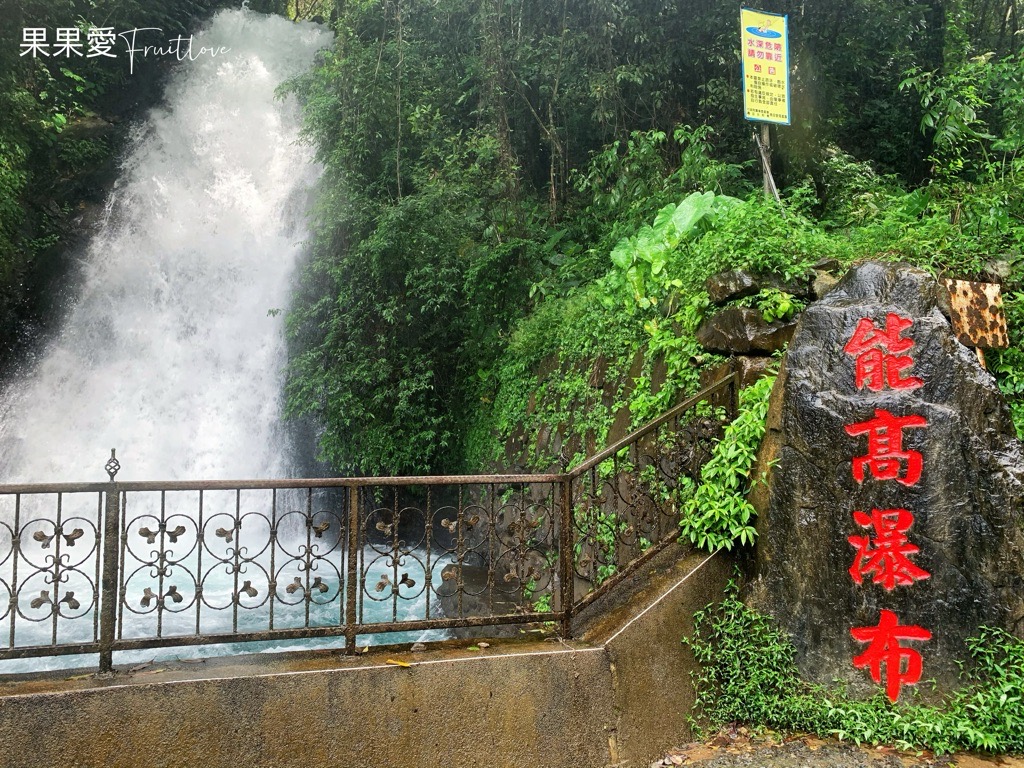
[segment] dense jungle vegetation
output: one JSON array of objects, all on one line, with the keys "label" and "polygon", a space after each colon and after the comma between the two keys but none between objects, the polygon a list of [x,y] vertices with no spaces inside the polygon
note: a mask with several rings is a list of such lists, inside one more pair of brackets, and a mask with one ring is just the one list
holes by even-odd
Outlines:
[{"label": "dense jungle vegetation", "polygon": [[[288,87],[305,102],[305,130],[325,168],[311,267],[291,319],[294,354],[288,399],[293,412],[312,414],[323,424],[322,452],[336,468],[374,473],[468,470],[497,458],[503,443],[522,424],[530,437],[545,423],[570,423],[584,443],[602,445],[614,411],[599,404],[569,416],[570,404],[595,401],[589,366],[597,359],[607,363],[606,381],[622,377],[638,349],[668,364],[669,384],[654,394],[641,378],[626,397],[636,422],[654,415],[697,381],[697,362],[712,362],[696,348],[692,333],[707,305],[701,282],[717,270],[744,265],[794,276],[821,257],[904,259],[950,275],[1003,280],[1016,342],[1022,329],[1020,148],[1024,139],[1020,4],[1014,0],[903,2],[775,2],[764,9],[789,14],[793,53],[793,126],[772,128],[781,205],[761,199],[749,124],[742,120],[736,8],[718,3],[655,1],[366,0],[339,4],[332,13],[338,41],[317,68]],[[1024,359],[1016,349],[994,360],[1008,391],[1024,388]],[[794,312],[797,304],[776,290],[756,299],[769,317]],[[563,374],[538,383],[538,366],[556,357]],[[537,455],[538,468],[557,457]]]},{"label": "dense jungle vegetation", "polygon": [[[1024,156],[1024,52],[1018,0],[903,2],[775,2],[763,10],[788,13],[793,50],[793,125],[772,130],[780,203],[763,197],[748,124],[742,120],[736,7],[706,1],[351,0],[334,8],[337,43],[314,70],[285,87],[305,103],[305,132],[324,168],[310,264],[291,314],[290,409],[322,424],[321,452],[337,470],[373,474],[471,471],[508,464],[508,443],[526,446],[528,470],[570,465],[604,444],[622,405],[637,426],[698,387],[700,369],[718,361],[699,347],[694,333],[711,306],[703,281],[718,271],[742,266],[792,279],[825,257],[847,264],[866,257],[904,260],[944,275],[1002,282],[1012,347],[988,357],[1024,435]],[[895,707],[882,695],[864,703],[799,681],[790,639],[732,595],[696,616],[697,633],[686,641],[703,666],[695,681],[706,725],[740,721],[918,748],[1020,751],[1023,642],[987,628],[969,645],[975,666],[962,692],[934,707]],[[740,409],[695,483],[680,483],[681,536],[710,551],[753,541],[752,508],[744,497],[764,425],[769,377],[742,392]],[[782,290],[770,289],[748,299],[768,319],[792,316],[801,303]],[[585,521],[608,555],[623,524],[610,514]],[[557,425],[568,431],[559,451],[542,438]],[[549,595],[532,595],[535,610],[550,608]],[[664,386],[652,387],[657,364],[664,370]]]},{"label": "dense jungle vegetation", "polygon": [[[771,129],[781,204],[762,199],[749,122],[742,121],[737,9],[717,3],[674,0],[347,0],[251,0],[252,9],[332,24],[338,39],[310,73],[283,87],[304,102],[304,131],[324,167],[309,263],[289,318],[292,356],[288,394],[290,411],[320,424],[322,454],[338,472],[395,473],[472,470],[500,460],[503,443],[518,428],[530,438],[546,423],[570,423],[581,444],[601,446],[617,406],[629,405],[635,423],[651,417],[696,383],[699,367],[715,361],[695,345],[692,332],[708,308],[702,280],[725,267],[748,266],[792,276],[826,255],[845,263],[868,255],[904,259],[950,275],[1002,280],[1016,348],[1024,320],[1020,260],[1024,110],[1021,3],[1017,0],[935,0],[897,3],[777,0],[763,10],[790,14],[793,125]],[[118,113],[170,64],[160,61],[143,77],[129,78],[116,60],[21,57],[19,47],[22,27],[158,26],[176,34],[191,29],[223,0],[174,0],[156,5],[133,0],[2,0],[0,31],[0,329],[8,346],[47,264],[73,236],[73,210],[117,148],[114,134],[89,128]],[[1014,348],[991,359],[1007,392],[1024,393],[1024,353]],[[625,382],[639,350],[646,370],[604,406],[590,372],[598,360],[607,381]],[[769,317],[791,315],[800,303],[777,290],[750,299]],[[656,360],[668,367],[668,384],[653,392],[645,375]],[[540,381],[535,373],[553,360],[562,374]],[[558,458],[539,453],[530,460],[539,468]],[[595,403],[570,418],[569,408],[579,402]]]}]

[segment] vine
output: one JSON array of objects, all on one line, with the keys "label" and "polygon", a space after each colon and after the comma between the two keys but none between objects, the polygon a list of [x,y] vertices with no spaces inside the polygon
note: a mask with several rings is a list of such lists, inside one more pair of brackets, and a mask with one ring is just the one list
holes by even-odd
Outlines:
[{"label": "vine", "polygon": [[752,543],[757,533],[750,522],[755,512],[745,497],[758,446],[764,434],[769,395],[775,380],[774,376],[764,378],[741,392],[739,415],[728,427],[701,472],[701,482],[693,496],[685,501],[680,525],[683,536],[696,545],[710,550],[731,549],[737,541],[742,544]]}]

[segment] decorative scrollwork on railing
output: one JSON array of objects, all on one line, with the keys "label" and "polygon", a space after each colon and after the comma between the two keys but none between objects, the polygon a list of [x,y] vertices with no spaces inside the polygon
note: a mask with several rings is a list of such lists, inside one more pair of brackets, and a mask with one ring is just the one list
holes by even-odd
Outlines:
[{"label": "decorative scrollwork on railing", "polygon": [[314,521],[311,517],[306,520],[307,528],[311,531],[316,538],[320,539],[330,528],[330,520],[325,520],[319,523],[314,523]]},{"label": "decorative scrollwork on railing", "polygon": [[[126,566],[122,584],[121,615],[157,615],[156,636],[218,635],[237,631],[270,632],[279,627],[313,626],[322,621],[342,622],[344,516],[340,512],[312,510],[312,489],[288,496],[295,502],[302,496],[307,508],[284,507],[277,491],[249,493],[192,495],[189,512],[180,511],[182,499],[165,494],[145,508],[125,517],[123,538]],[[316,612],[334,602],[337,612],[325,617]],[[132,636],[128,622],[122,619],[122,637]]]},{"label": "decorative scrollwork on railing", "polygon": [[[291,511],[283,516],[274,533],[276,547],[275,600],[284,608],[303,606],[303,623],[309,627],[314,617],[312,611],[326,611],[329,606],[336,605],[337,609],[333,620],[340,622],[343,615],[344,559],[342,534],[346,526],[340,512],[315,511]],[[327,535],[334,531],[340,536],[333,540]],[[278,591],[278,584],[286,584],[283,593]]]},{"label": "decorative scrollwork on railing", "polygon": [[432,590],[447,617],[466,618],[490,615],[498,617],[516,616],[535,611],[534,602],[544,600],[550,605],[556,582],[557,543],[555,539],[555,485],[522,483],[510,487],[494,484],[460,488],[448,494],[450,503],[441,504],[430,512],[436,533],[432,548],[440,570],[432,580]]},{"label": "decorative scrollwork on railing", "polygon": [[181,525],[176,526],[174,529],[168,530],[166,522],[162,522],[155,531],[145,527],[139,529],[139,534],[145,539],[147,544],[154,544],[159,535],[165,533],[170,543],[177,543],[178,539],[184,535],[187,530],[185,526]]},{"label": "decorative scrollwork on railing", "polygon": [[673,539],[678,535],[679,514],[683,503],[695,489],[700,477],[700,470],[721,433],[723,417],[707,408],[694,408],[692,412],[678,415],[673,421],[653,428],[614,454],[574,479],[571,490],[572,521],[576,540],[573,565],[578,585],[584,585],[584,593],[597,589],[657,544]]},{"label": "decorative scrollwork on railing", "polygon": [[473,546],[480,544],[476,531],[488,512],[478,502],[482,492],[478,489],[458,489],[455,493],[443,492],[434,496],[440,501],[431,511],[431,519],[436,532],[433,543],[439,570],[431,583],[431,596],[439,606],[441,615],[452,617],[472,615],[474,606],[469,604],[479,600],[486,590],[488,582],[486,556]]},{"label": "decorative scrollwork on railing", "polygon": [[156,626],[151,631],[160,638],[174,625],[167,622],[179,622],[201,601],[201,590],[192,561],[200,546],[198,523],[184,512],[172,512],[167,509],[165,495],[161,494],[159,505],[155,499],[142,499],[126,507],[122,532],[121,623],[123,635],[127,616],[156,617]]},{"label": "decorative scrollwork on railing", "polygon": [[99,533],[97,512],[87,513],[90,499],[72,498],[59,493],[54,496],[27,498],[17,495],[16,515],[0,523],[0,619],[8,622],[6,637],[8,646],[57,646],[68,638],[88,640],[96,638],[92,620],[96,607]]},{"label": "decorative scrollwork on railing", "polygon": [[171,585],[164,594],[160,594],[154,593],[150,587],[144,588],[143,595],[139,602],[144,608],[148,608],[152,604],[158,604],[165,607],[167,599],[175,604],[179,604],[184,601],[184,597],[178,590],[177,585]]},{"label": "decorative scrollwork on railing", "polygon": [[426,509],[429,505],[429,499],[421,500],[398,487],[378,490],[366,489],[365,501],[369,507],[358,532],[360,549],[358,618],[361,622],[398,621],[400,616],[425,619],[430,610],[429,600],[425,600],[432,565]]},{"label": "decorative scrollwork on railing", "polygon": [[54,539],[59,535],[64,538],[67,546],[74,546],[78,539],[84,536],[85,531],[81,528],[75,528],[66,534],[63,526],[54,533],[47,534],[46,532],[39,530],[33,533],[33,540],[40,543],[41,549],[49,549]]},{"label": "decorative scrollwork on railing", "polygon": [[573,614],[677,534],[680,510],[699,482],[701,470],[722,430],[721,402],[736,407],[733,375],[571,470],[564,464],[559,474],[542,475],[364,479],[174,483],[162,490],[154,483],[113,482],[120,466],[113,452],[106,466],[111,483],[0,487],[0,638],[0,659],[26,654],[99,653],[101,669],[110,669],[115,651],[181,644],[344,635],[346,647],[354,651],[357,636],[388,632],[556,620],[569,632]]}]

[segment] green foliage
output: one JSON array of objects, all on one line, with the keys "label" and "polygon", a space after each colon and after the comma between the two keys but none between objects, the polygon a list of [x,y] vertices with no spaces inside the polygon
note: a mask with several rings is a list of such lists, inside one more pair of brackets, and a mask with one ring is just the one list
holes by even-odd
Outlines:
[{"label": "green foliage", "polygon": [[[628,406],[633,426],[643,423],[667,409],[681,393],[695,392],[700,370],[691,363],[698,355],[707,364],[719,358],[702,354],[693,336],[697,319],[707,304],[707,294],[683,302],[683,283],[672,276],[685,257],[682,246],[688,238],[699,238],[742,201],[708,192],[694,193],[661,209],[651,225],[643,225],[638,234],[623,238],[609,257],[613,264],[604,277],[561,297],[550,295],[516,327],[492,379],[502,382],[494,396],[496,415],[491,423],[505,443],[516,429],[523,429],[529,441],[553,424],[567,430],[562,443],[575,439],[592,449],[603,446],[616,409]],[[652,382],[655,365],[664,365],[664,381],[655,389]],[[557,457],[537,455],[533,466],[546,469]],[[626,378],[625,371],[635,365],[642,353],[642,369]],[[595,379],[595,365],[599,360],[608,363]],[[478,451],[473,456],[495,459],[494,452]],[[486,430],[478,429],[479,442],[486,442]],[[608,385],[614,385],[615,393],[608,397]]]},{"label": "green foliage", "polygon": [[1018,340],[1024,338],[1024,292],[1018,291],[1004,295],[1003,299],[1009,335],[1017,343],[1011,343],[1008,349],[995,352],[992,356],[992,369],[997,374],[1000,388],[1009,403],[1012,417],[1018,436],[1024,440],[1024,348]]},{"label": "green foliage", "polygon": [[[677,204],[670,203],[659,210],[652,225],[642,225],[636,233],[620,240],[612,251],[610,259],[615,267],[600,283],[605,293],[603,300],[610,305],[621,292],[628,293],[627,308],[633,309],[634,305],[646,310],[657,306],[662,297],[671,297],[685,285],[675,274],[672,265],[674,255],[685,241],[698,238],[713,227],[732,208],[743,203],[735,198],[717,195],[712,192],[701,193],[693,192]],[[671,312],[671,303],[666,311]]]},{"label": "green foliage", "polygon": [[[1006,291],[1020,290],[1024,210],[1024,91],[1021,58],[1012,54],[1017,18],[983,0],[970,0],[954,8],[916,3],[784,3],[775,10],[792,14],[796,124],[775,134],[777,178],[786,191],[783,208],[752,195],[749,127],[739,116],[734,10],[718,4],[681,8],[666,0],[502,4],[469,0],[252,0],[251,8],[297,17],[330,16],[338,44],[287,88],[304,102],[304,132],[324,167],[310,264],[290,318],[289,412],[311,416],[322,430],[321,453],[340,471],[386,472],[454,471],[494,460],[517,429],[528,445],[558,424],[575,454],[605,442],[616,407],[627,406],[636,425],[696,388],[701,367],[718,361],[700,350],[693,335],[708,306],[702,283],[716,271],[740,266],[793,278],[822,257],[900,259],[961,277],[983,277],[992,258],[1014,263]],[[82,137],[75,126],[126,89],[123,62],[18,57],[22,26],[152,26],[177,35],[227,0],[30,0],[15,6],[0,33],[0,306],[15,306],[37,255],[60,240],[49,200],[68,178],[103,163],[111,147]],[[1001,385],[1010,394],[1021,392],[1020,323],[1012,322],[1012,348],[995,357]],[[788,318],[800,305],[783,292],[768,291],[752,301],[768,319]],[[572,458],[537,454],[536,466]],[[660,388],[651,381],[662,365],[668,371]],[[1024,424],[1024,405],[1013,405],[1018,425]]]},{"label": "green foliage", "polygon": [[751,521],[755,511],[745,498],[757,450],[764,433],[769,397],[775,378],[766,377],[741,391],[739,415],[726,427],[724,435],[715,447],[711,457],[701,470],[701,482],[693,496],[684,501],[680,523],[682,536],[698,546],[713,551],[723,548],[730,549],[737,543],[752,544],[756,533]]},{"label": "green foliage", "polygon": [[1024,114],[1024,56],[1019,55],[997,60],[994,53],[990,52],[960,62],[944,71],[923,71],[917,68],[910,69],[899,88],[912,90],[919,96],[922,108],[921,130],[932,137],[933,156],[936,171],[940,176],[954,176],[965,173],[976,178],[993,177],[992,164],[1000,154],[1015,156],[1024,146],[1024,130],[1021,126],[1021,119]]},{"label": "green foliage", "polygon": [[905,194],[897,177],[879,175],[870,162],[858,160],[835,146],[825,149],[814,179],[808,177],[786,191],[787,202],[805,216],[818,219],[825,229],[834,230],[863,225],[885,212],[895,199]]},{"label": "green foliage", "polygon": [[[709,605],[694,615],[694,635],[681,641],[690,648],[701,667],[699,672],[694,674],[696,697],[694,708],[710,726],[733,721],[769,724],[779,717],[778,703],[792,699],[807,687],[800,684],[794,660],[795,650],[785,633],[776,628],[770,618],[749,609],[739,600],[736,582],[731,580],[724,599],[716,605]],[[787,725],[792,713],[792,707],[786,717]]]},{"label": "green foliage", "polygon": [[578,534],[574,554],[574,561],[579,562],[585,541],[590,542],[595,549],[594,557],[598,562],[595,570],[593,585],[595,589],[617,573],[616,554],[619,539],[629,526],[612,511],[604,510],[599,505],[585,508],[573,509],[574,524]]},{"label": "green foliage", "polygon": [[[598,447],[604,446],[615,413],[604,396],[605,381],[626,383],[624,374],[642,343],[641,329],[624,313],[607,310],[592,290],[575,292],[564,298],[552,297],[545,299],[532,314],[516,325],[489,381],[494,388],[483,403],[478,426],[480,439],[473,457],[482,462],[505,460],[497,452],[517,430],[522,430],[527,445],[537,445],[537,437],[557,424],[566,429],[562,442],[567,445],[575,438],[584,447],[588,442]],[[544,454],[533,454],[531,466],[545,470],[563,457]],[[596,379],[594,372],[600,361],[606,361],[602,377]]]},{"label": "green foliage", "polygon": [[594,244],[582,258],[576,259],[563,270],[562,280],[578,283],[581,277],[595,278],[603,273],[607,266],[606,253],[622,247],[621,241],[632,236],[666,206],[675,204],[683,192],[710,192],[728,194],[749,189],[742,180],[742,167],[715,159],[710,141],[713,131],[708,127],[677,126],[670,137],[664,130],[633,131],[627,141],[615,141],[592,158],[586,171],[574,174],[574,186],[587,202],[577,217],[577,225]]},{"label": "green foliage", "polygon": [[647,359],[661,360],[665,368],[665,382],[656,393],[652,390],[649,376],[636,379],[634,390],[628,401],[633,426],[639,426],[669,409],[680,395],[696,393],[699,384],[700,367],[694,364],[696,360],[702,365],[710,365],[720,361],[720,357],[706,353],[697,342],[693,334],[697,325],[691,320],[707,304],[707,293],[701,293],[691,299],[686,305],[670,318],[653,318],[644,322],[644,330],[648,336],[646,350]]},{"label": "green foliage", "polygon": [[733,306],[755,307],[761,311],[764,321],[769,323],[778,320],[784,321],[792,319],[805,308],[806,303],[787,292],[778,288],[764,288],[754,295],[733,302]]},{"label": "green foliage", "polygon": [[324,456],[338,467],[369,473],[415,473],[457,464],[461,446],[458,433],[460,422],[450,418],[470,396],[471,372],[486,362],[489,338],[502,318],[502,306],[516,298],[513,284],[504,284],[505,297],[495,296],[501,275],[515,251],[482,249],[479,201],[464,185],[439,179],[381,211],[373,231],[340,259],[325,257],[314,263],[314,269],[329,286],[322,300],[294,312],[289,322],[294,337],[304,342],[305,351],[294,357],[288,387],[292,413],[316,413],[329,428],[320,444]]},{"label": "green foliage", "polygon": [[979,635],[968,641],[968,648],[975,666],[969,673],[977,682],[974,687],[953,698],[948,727],[955,733],[948,738],[958,740],[974,749],[996,752],[1024,753],[1024,650],[1024,641],[1001,629],[983,627]]},{"label": "green foliage", "polygon": [[801,681],[794,662],[795,650],[787,635],[776,627],[770,618],[748,608],[739,599],[736,583],[731,581],[723,601],[696,613],[694,635],[683,640],[702,667],[693,677],[697,692],[695,709],[701,713],[703,723],[715,727],[732,721],[832,736],[858,743],[893,744],[906,749],[927,748],[944,754],[958,749],[1012,754],[1024,751],[1024,641],[1003,630],[983,627],[967,646],[971,657],[962,674],[964,687],[937,706],[892,704],[882,691],[868,700],[852,700],[840,691]]},{"label": "green foliage", "polygon": [[842,244],[830,237],[812,220],[795,211],[784,211],[759,195],[750,199],[743,205],[732,207],[708,234],[694,243],[688,254],[680,276],[686,286],[695,289],[716,272],[740,267],[766,274],[773,274],[788,280],[805,275],[812,264],[821,258],[841,254]]},{"label": "green foliage", "polygon": [[548,613],[553,611],[553,595],[549,592],[541,595],[535,600],[533,602],[533,610],[540,613]]},{"label": "green foliage", "polygon": [[[988,259],[1020,253],[1022,208],[1016,149],[1024,114],[1019,60],[1009,55],[1012,41],[983,0],[962,4],[948,19],[940,7],[908,3],[786,5],[775,10],[793,12],[795,125],[776,133],[778,179],[786,191],[783,208],[751,193],[749,131],[736,110],[735,13],[714,4],[681,12],[666,0],[499,4],[468,0],[367,0],[336,5],[337,46],[289,87],[304,101],[304,129],[325,168],[311,268],[292,314],[289,412],[311,415],[322,427],[321,452],[341,471],[454,471],[501,459],[506,445],[525,445],[536,468],[574,457],[544,455],[542,435],[561,428],[561,446],[575,455],[604,443],[616,407],[627,406],[636,425],[696,388],[701,367],[716,362],[695,345],[705,279],[719,271],[740,266],[786,278],[801,277],[823,256],[846,262],[880,255],[967,277],[982,276]],[[789,318],[800,304],[783,292],[766,292],[753,301],[767,319]],[[935,183],[907,188],[924,176],[931,156]],[[654,387],[652,373],[664,364],[666,384]],[[1017,365],[1007,353],[1005,383]],[[876,167],[899,171],[903,178],[877,173]]]},{"label": "green foliage", "polygon": [[756,306],[762,312],[762,316],[765,322],[783,321],[792,319],[796,313],[805,307],[802,303],[790,294],[782,290],[769,288],[761,290],[756,297]]},{"label": "green foliage", "polygon": [[943,77],[934,72],[923,72],[916,68],[909,69],[907,78],[899,85],[901,89],[913,89],[919,94],[923,110],[921,130],[932,132],[935,157],[945,171],[958,173],[964,170],[965,159],[973,147],[996,138],[987,132],[980,113],[991,105],[983,97],[981,80],[989,75],[991,53],[973,59]]},{"label": "green foliage", "polygon": [[79,139],[64,137],[55,148],[60,165],[70,174],[84,173],[98,166],[110,157],[111,151],[110,143],[106,140],[98,138]]}]

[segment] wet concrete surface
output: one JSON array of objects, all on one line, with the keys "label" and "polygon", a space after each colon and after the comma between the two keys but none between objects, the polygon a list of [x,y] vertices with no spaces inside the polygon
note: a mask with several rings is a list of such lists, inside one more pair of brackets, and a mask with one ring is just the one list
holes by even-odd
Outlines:
[{"label": "wet concrete surface", "polygon": [[[67,692],[135,685],[269,676],[293,673],[312,673],[346,669],[372,668],[387,664],[392,660],[411,663],[481,657],[482,649],[476,646],[469,650],[465,641],[456,639],[432,643],[428,646],[416,644],[385,645],[362,649],[355,655],[346,655],[343,650],[318,650],[297,652],[252,654],[203,658],[190,658],[186,647],[177,660],[164,659],[133,664],[117,665],[112,673],[103,674],[88,670],[58,670],[0,676],[0,697]],[[537,643],[551,634],[546,628],[533,631],[528,628],[520,631],[520,637],[504,639],[500,648],[501,655],[537,652]],[[589,644],[557,641],[558,648],[589,648]]]}]

